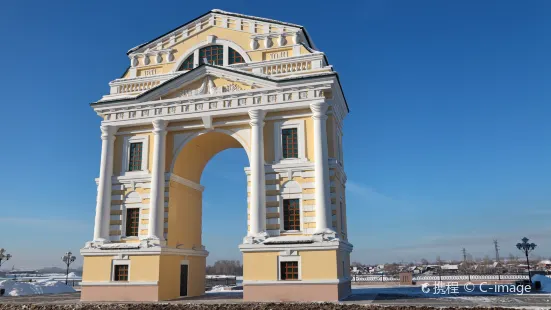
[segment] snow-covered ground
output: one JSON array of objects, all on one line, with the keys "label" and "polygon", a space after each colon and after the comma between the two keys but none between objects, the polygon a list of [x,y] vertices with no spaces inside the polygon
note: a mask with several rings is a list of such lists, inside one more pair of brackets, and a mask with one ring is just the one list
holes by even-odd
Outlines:
[{"label": "snow-covered ground", "polygon": [[75,290],[70,286],[65,285],[63,282],[57,281],[53,281],[47,280],[39,282],[19,282],[11,280],[4,280],[0,282],[0,288],[5,289],[5,296],[22,296],[26,295],[49,294],[54,294],[75,292]]}]

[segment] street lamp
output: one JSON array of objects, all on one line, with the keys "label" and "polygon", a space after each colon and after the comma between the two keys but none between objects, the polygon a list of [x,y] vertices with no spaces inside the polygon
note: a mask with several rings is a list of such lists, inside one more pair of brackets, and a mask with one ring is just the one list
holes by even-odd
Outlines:
[{"label": "street lamp", "polygon": [[7,251],[3,248],[0,248],[0,268],[2,264],[3,259],[4,260],[7,261],[13,256],[10,254],[3,254]]},{"label": "street lamp", "polygon": [[70,252],[66,252],[64,256],[62,256],[62,259],[64,263],[65,263],[67,267],[66,272],[66,285],[68,284],[68,280],[69,268],[70,264],[74,262],[76,259],[76,257],[72,255],[72,252],[68,251]]},{"label": "street lamp", "polygon": [[521,243],[517,243],[516,247],[520,250],[523,251],[526,257],[526,258],[528,269],[529,280],[531,280],[530,266],[529,263],[528,254],[535,249],[537,245],[534,243],[528,243],[529,239],[525,237],[521,240],[524,241]]}]

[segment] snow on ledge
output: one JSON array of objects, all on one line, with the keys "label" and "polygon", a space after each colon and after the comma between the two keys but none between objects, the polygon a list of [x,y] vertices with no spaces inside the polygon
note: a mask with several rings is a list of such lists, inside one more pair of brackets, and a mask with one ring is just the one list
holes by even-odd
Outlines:
[{"label": "snow on ledge", "polygon": [[313,243],[314,241],[312,237],[310,236],[279,236],[277,237],[271,237],[266,239],[263,243],[268,245],[271,244],[296,244]]},{"label": "snow on ledge", "polygon": [[100,249],[110,250],[113,249],[136,249],[140,248],[140,244],[138,243],[108,243],[100,246]]}]

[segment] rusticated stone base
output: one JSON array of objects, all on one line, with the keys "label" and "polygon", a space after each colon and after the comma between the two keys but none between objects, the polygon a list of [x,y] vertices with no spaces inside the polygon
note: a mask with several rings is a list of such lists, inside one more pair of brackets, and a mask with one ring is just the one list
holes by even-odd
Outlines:
[{"label": "rusticated stone base", "polygon": [[89,285],[91,286],[83,286],[81,292],[81,301],[91,302],[92,301],[159,301],[159,291],[157,285],[101,285],[95,286]]},{"label": "rusticated stone base", "polygon": [[314,283],[302,284],[299,282],[294,283],[291,282],[283,284],[264,284],[244,285],[243,290],[243,301],[295,301],[299,302],[318,301],[337,301],[345,298],[351,294],[350,282],[346,282],[335,284]]}]

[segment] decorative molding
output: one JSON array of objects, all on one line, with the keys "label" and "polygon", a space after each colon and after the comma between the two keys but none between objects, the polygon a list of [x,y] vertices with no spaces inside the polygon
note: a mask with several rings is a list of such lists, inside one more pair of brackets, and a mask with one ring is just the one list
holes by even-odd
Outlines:
[{"label": "decorative molding", "polygon": [[204,190],[204,186],[201,185],[192,181],[179,176],[173,173],[170,173],[170,180],[174,181],[178,183],[191,188],[198,191],[203,192]]},{"label": "decorative molding", "polygon": [[182,90],[175,94],[176,97],[185,97],[203,95],[212,95],[223,94],[238,91],[244,90],[238,84],[234,83],[228,85],[217,87],[214,84],[210,75],[206,75],[200,87],[196,89],[188,90]]},{"label": "decorative molding", "polygon": [[79,283],[82,286],[145,286],[158,285],[158,281],[137,281],[133,282],[119,281],[106,281],[100,282],[84,281]]}]

